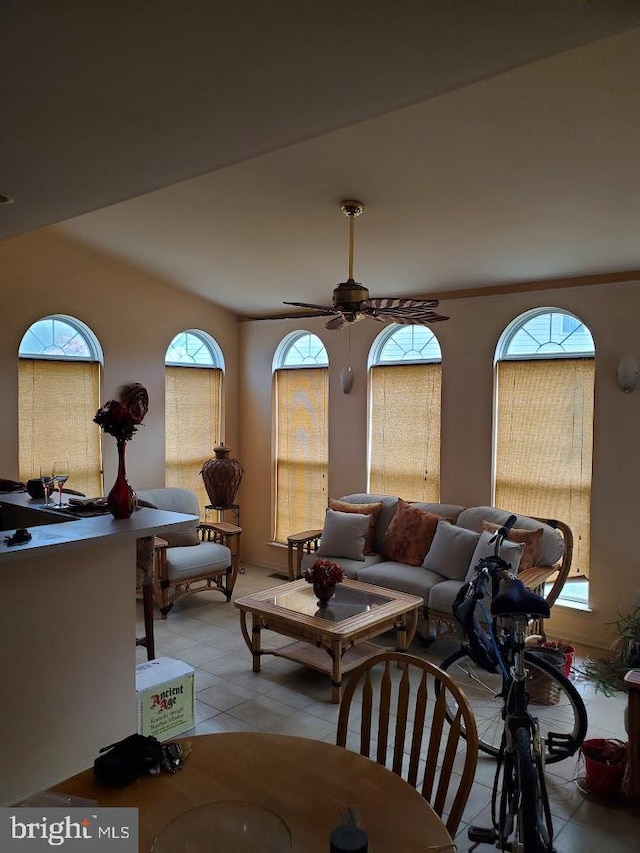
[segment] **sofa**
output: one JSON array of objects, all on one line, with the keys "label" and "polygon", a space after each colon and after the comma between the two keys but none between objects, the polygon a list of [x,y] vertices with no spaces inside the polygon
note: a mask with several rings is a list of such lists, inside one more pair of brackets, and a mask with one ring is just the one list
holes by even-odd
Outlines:
[{"label": "sofa", "polygon": [[[418,627],[419,634],[426,639],[435,635],[443,624],[452,625],[452,605],[458,591],[470,577],[479,557],[493,552],[494,545],[489,542],[495,530],[512,514],[508,511],[488,506],[464,507],[459,505],[439,503],[407,502],[395,496],[359,493],[329,501],[323,530],[304,532],[305,553],[300,549],[294,573],[299,576],[320,557],[340,564],[348,578],[421,596],[425,606]],[[550,606],[554,603],[570,571],[573,541],[570,528],[564,522],[516,514],[516,521],[501,554],[527,587],[542,593],[547,579],[556,574],[554,582],[546,597]],[[533,631],[544,635],[544,627],[541,620],[531,626]],[[299,546],[301,537],[294,537]]]}]

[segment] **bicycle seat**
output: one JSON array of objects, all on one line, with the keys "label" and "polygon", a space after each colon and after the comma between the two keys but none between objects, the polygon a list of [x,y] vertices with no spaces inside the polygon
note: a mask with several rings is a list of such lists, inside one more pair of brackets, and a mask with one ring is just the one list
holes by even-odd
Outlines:
[{"label": "bicycle seat", "polygon": [[541,596],[525,587],[521,580],[514,579],[505,591],[499,593],[493,600],[491,606],[491,613],[495,616],[504,616],[522,614],[537,618],[549,618],[550,610],[547,601]]}]

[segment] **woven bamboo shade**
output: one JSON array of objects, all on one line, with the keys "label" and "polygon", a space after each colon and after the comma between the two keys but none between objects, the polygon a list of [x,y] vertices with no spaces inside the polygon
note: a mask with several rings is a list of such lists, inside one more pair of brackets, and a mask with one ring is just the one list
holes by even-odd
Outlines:
[{"label": "woven bamboo shade", "polygon": [[328,499],[328,369],[325,367],[275,371],[275,396],[277,436],[276,443],[276,516],[275,541],[285,542],[288,535],[309,529],[322,528]]},{"label": "woven bamboo shade", "polygon": [[575,539],[571,574],[589,575],[590,520],[595,360],[591,359],[563,359],[498,362],[497,376],[497,433],[495,487],[495,505],[523,514],[562,519],[571,527]]},{"label": "woven bamboo shade", "polygon": [[440,429],[441,397],[441,363],[374,366],[370,374],[370,407],[371,415],[369,492],[396,495],[411,501],[438,501],[440,490]]},{"label": "woven bamboo shade", "polygon": [[68,461],[70,466],[68,487],[92,497],[103,495],[100,429],[92,420],[100,404],[100,364],[95,362],[19,358],[18,373],[19,451],[19,476],[23,482],[42,473],[51,475],[54,461]]},{"label": "woven bamboo shade", "polygon": [[166,366],[165,371],[165,486],[191,489],[196,494],[203,513],[209,499],[200,473],[203,463],[210,458],[214,447],[220,441],[221,419],[222,371],[217,368],[203,368]]}]

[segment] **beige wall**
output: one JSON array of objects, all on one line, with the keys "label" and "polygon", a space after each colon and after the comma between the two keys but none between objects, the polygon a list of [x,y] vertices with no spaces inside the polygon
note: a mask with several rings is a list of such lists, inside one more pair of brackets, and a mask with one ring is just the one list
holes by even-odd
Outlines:
[{"label": "beige wall", "polygon": [[[172,284],[104,253],[70,240],[52,228],[0,242],[0,315],[3,319],[0,340],[0,476],[14,478],[18,476],[17,382],[16,355],[20,340],[31,323],[44,316],[57,313],[71,315],[85,322],[96,333],[104,352],[102,402],[115,395],[120,385],[139,380],[149,390],[150,406],[144,424],[135,436],[127,452],[127,473],[133,487],[142,489],[164,486],[164,360],[167,347],[174,334],[189,328],[200,329],[212,335],[221,347],[225,361],[225,443],[235,448],[238,443],[238,335],[235,316],[201,298],[177,289]],[[104,436],[105,490],[109,489],[115,478],[116,464],[115,440]],[[203,448],[203,460],[212,454],[212,448]],[[51,424],[54,429],[56,414],[51,412]]]},{"label": "beige wall", "polygon": [[[616,608],[628,612],[635,589],[640,589],[640,556],[637,545],[636,514],[640,506],[640,388],[633,394],[623,394],[616,385],[615,372],[619,358],[630,353],[640,360],[640,335],[638,331],[640,292],[636,284],[558,289],[532,293],[453,300],[440,305],[451,321],[434,327],[442,348],[443,368],[441,500],[469,506],[491,502],[492,360],[499,336],[508,323],[522,312],[543,305],[571,310],[589,326],[596,344],[596,394],[592,507],[591,613],[555,608],[551,629],[557,636],[607,646],[612,639],[607,623],[616,618]],[[285,569],[286,549],[271,544],[272,507],[271,502],[271,365],[276,346],[288,332],[298,329],[312,330],[323,340],[330,358],[330,427],[329,494],[333,497],[366,489],[366,432],[367,414],[366,369],[368,350],[382,327],[366,320],[351,329],[351,363],[356,375],[351,395],[343,395],[338,384],[339,369],[347,364],[347,332],[326,332],[323,320],[295,321],[246,322],[241,329],[242,371],[240,383],[241,457],[247,471],[241,494],[245,561]]]}]

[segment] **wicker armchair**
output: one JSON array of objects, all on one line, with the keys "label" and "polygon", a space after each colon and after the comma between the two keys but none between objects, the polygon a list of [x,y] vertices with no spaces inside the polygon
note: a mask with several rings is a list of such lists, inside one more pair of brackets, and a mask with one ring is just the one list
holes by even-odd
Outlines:
[{"label": "wicker armchair", "polygon": [[[221,522],[195,522],[178,532],[168,532],[155,540],[154,576],[154,596],[164,619],[177,600],[185,595],[211,590],[220,592],[230,601],[239,569],[241,528],[232,524]],[[199,516],[200,509],[195,494],[188,489],[165,488],[138,492],[138,498],[159,509]]]}]

